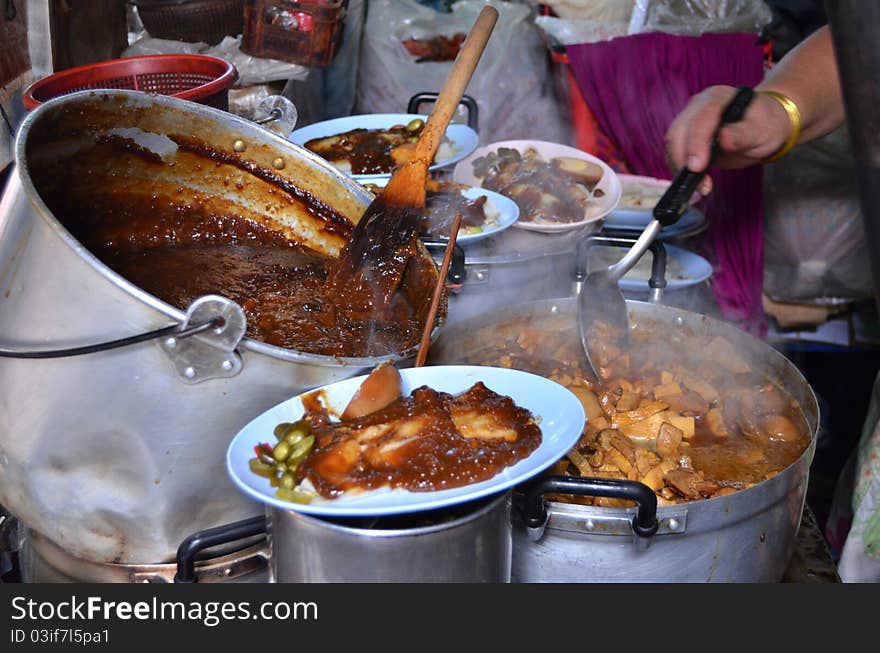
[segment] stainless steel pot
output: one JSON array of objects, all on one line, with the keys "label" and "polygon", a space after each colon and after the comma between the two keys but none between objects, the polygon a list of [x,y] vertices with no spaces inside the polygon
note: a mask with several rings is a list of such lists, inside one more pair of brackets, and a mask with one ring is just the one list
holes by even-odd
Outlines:
[{"label": "stainless steel pot", "polygon": [[[208,315],[228,318],[224,326],[187,340],[163,339],[84,356],[30,360],[0,357],[0,503],[30,528],[74,556],[99,563],[150,564],[172,561],[178,544],[190,532],[260,513],[262,508],[243,496],[228,480],[223,463],[226,446],[235,432],[255,415],[301,391],[360,373],[387,359],[406,359],[415,351],[370,358],[338,358],[300,353],[241,337],[244,325],[240,308],[216,298],[188,314],[144,292],[105,266],[79,243],[48,208],[35,185],[32,172],[58,157],[75,157],[110,130],[174,158],[166,134],[183,134],[209,144],[221,155],[271,173],[278,182],[307,191],[356,223],[372,195],[317,156],[254,124],[227,113],[174,98],[123,91],[85,91],[49,101],[27,116],[17,137],[14,167],[0,204],[0,348],[55,349],[107,341]],[[174,190],[184,199],[209,195],[232,212],[257,220],[321,252],[336,255],[345,238],[245,169],[209,162],[201,174],[182,175],[169,165],[156,177],[135,162],[118,165],[109,160],[99,173],[124,185],[134,201],[149,201],[151,189]]]},{"label": "stainless steel pot", "polygon": [[[640,510],[594,507],[540,500],[543,493],[559,493],[550,485],[519,488],[532,499],[517,495],[519,510],[514,511],[512,578],[513,582],[748,582],[779,581],[790,561],[805,501],[810,463],[814,454],[818,422],[818,406],[814,393],[796,367],[778,351],[727,323],[698,314],[654,304],[627,300],[630,323],[664,333],[680,330],[700,337],[720,335],[728,339],[758,372],[775,381],[801,405],[813,438],[810,445],[797,461],[771,479],[723,497],[656,508],[642,504]],[[460,322],[446,329],[432,348],[430,363],[473,362],[474,330],[518,317],[571,316],[572,329],[576,329],[576,297],[524,304],[500,310],[487,317]],[[633,486],[646,488],[639,483],[623,482],[626,498],[632,498]],[[586,482],[583,494],[594,494],[596,489]],[[653,510],[657,523],[648,528]]]},{"label": "stainless steel pot", "polygon": [[261,529],[268,533],[269,577],[272,582],[509,582],[511,565],[511,492],[505,492],[488,498],[433,511],[388,517],[349,519],[326,519],[267,506],[266,519],[251,519],[191,535],[179,548],[177,582],[197,582],[196,556],[206,547],[232,543],[244,535],[250,535]]},{"label": "stainless steel pot", "polygon": [[[53,543],[32,531],[26,535],[19,555],[22,583],[174,583],[179,566],[174,562],[155,564],[128,564],[98,563],[74,557]],[[259,583],[268,581],[268,547],[264,537],[234,550],[200,558],[193,566],[193,579],[200,583]]]},{"label": "stainless steel pot", "polygon": [[269,509],[270,573],[274,582],[509,582],[511,565],[511,529],[510,492],[490,499],[463,505],[447,511],[409,515],[402,519],[380,519],[375,523],[322,519],[291,511]]}]

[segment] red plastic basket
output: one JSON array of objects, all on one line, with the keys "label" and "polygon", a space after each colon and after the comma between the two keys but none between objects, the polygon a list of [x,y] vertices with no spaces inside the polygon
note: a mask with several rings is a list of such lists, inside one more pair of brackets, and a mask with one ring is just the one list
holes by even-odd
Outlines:
[{"label": "red plastic basket", "polygon": [[26,109],[31,110],[48,100],[77,91],[95,89],[126,89],[168,95],[204,104],[228,111],[228,90],[239,77],[234,65],[220,58],[205,55],[169,54],[134,57],[95,63],[65,70],[48,76],[31,84],[23,93],[22,101]]}]

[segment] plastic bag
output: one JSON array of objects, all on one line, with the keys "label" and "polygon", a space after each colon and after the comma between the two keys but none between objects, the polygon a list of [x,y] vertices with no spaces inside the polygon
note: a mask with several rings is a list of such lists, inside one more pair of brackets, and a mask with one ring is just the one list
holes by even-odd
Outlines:
[{"label": "plastic bag", "polygon": [[658,31],[684,35],[698,35],[708,32],[737,32],[758,33],[773,20],[772,11],[763,0],[636,0],[630,23],[629,34]]},{"label": "plastic bag", "polygon": [[546,34],[550,43],[567,46],[583,43],[594,43],[609,40],[616,37],[628,35],[629,21],[608,22],[585,19],[559,18],[548,16],[537,16],[534,23]]},{"label": "plastic bag", "polygon": [[195,43],[153,38],[146,35],[132,43],[120,56],[124,57],[163,54],[201,54],[213,56],[226,60],[235,66],[239,75],[235,87],[244,87],[276,81],[295,79],[304,80],[308,75],[308,68],[300,65],[278,60],[260,58],[251,56],[240,50],[241,36],[227,36],[219,43],[213,46],[201,42]]},{"label": "plastic bag", "polygon": [[855,163],[850,150],[848,132],[843,127],[822,139],[800,146],[779,162],[764,167],[765,240],[764,290],[773,300],[795,302],[821,302],[833,299],[851,300],[870,299],[873,289],[870,262],[855,179]]},{"label": "plastic bag", "polygon": [[603,23],[629,22],[636,0],[545,0],[542,4],[549,6],[558,17],[565,19],[588,20]]},{"label": "plastic bag", "polygon": [[[470,31],[480,10],[488,3],[500,13],[496,26],[466,91],[479,104],[479,139],[483,143],[509,139],[537,139],[563,143],[571,140],[571,126],[564,118],[554,92],[547,49],[533,20],[533,8],[523,3],[492,0],[460,0],[452,6],[452,13],[439,13],[412,0],[370,0],[364,32],[355,113],[403,113],[412,95],[423,92],[439,92],[452,66],[451,62],[416,62],[416,58],[407,51],[402,41],[410,38],[423,39],[442,35],[450,38]],[[427,112],[431,105],[425,105],[421,112]]]}]

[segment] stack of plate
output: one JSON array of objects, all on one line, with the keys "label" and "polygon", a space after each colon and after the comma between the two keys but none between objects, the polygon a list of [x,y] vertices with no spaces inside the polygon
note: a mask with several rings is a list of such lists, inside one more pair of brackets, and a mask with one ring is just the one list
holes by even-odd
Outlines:
[{"label": "stack of plate", "polygon": [[[701,198],[696,193],[691,199],[691,206],[675,224],[661,229],[657,239],[664,241],[667,257],[666,277],[668,290],[691,287],[708,280],[712,273],[711,264],[704,258],[679,246],[670,244],[669,240],[679,240],[700,233],[706,226],[705,216],[694,206]],[[602,232],[634,238],[641,233],[652,219],[652,209],[670,184],[670,180],[641,176],[620,174],[619,178],[622,186],[622,194],[619,204],[605,217]],[[646,256],[620,280],[621,289],[637,292],[648,292],[651,267],[651,256]],[[622,249],[611,247],[597,247],[593,250],[601,262],[614,263],[622,254]]]}]

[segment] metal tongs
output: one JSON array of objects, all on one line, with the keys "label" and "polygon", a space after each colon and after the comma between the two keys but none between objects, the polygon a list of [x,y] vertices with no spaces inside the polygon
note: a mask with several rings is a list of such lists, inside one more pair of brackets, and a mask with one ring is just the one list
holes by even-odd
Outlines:
[{"label": "metal tongs", "polygon": [[[578,325],[581,342],[588,363],[599,383],[604,381],[596,364],[601,344],[614,337],[614,342],[626,344],[630,330],[625,299],[619,287],[619,281],[637,262],[655,239],[662,227],[674,225],[688,208],[690,199],[719,152],[717,133],[713,139],[709,166],[705,170],[696,172],[684,167],[680,169],[663,195],[653,209],[651,220],[627,253],[616,263],[606,268],[589,273],[584,280],[578,296]],[[741,87],[724,110],[719,128],[725,124],[740,121],[754,94],[753,88]]]}]

